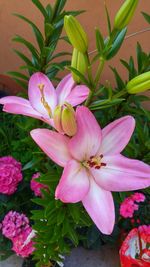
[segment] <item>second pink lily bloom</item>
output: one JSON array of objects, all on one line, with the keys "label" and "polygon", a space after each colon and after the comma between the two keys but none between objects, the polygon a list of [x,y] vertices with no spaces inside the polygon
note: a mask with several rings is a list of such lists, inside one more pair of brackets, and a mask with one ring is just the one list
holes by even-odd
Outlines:
[{"label": "second pink lily bloom", "polygon": [[31,135],[34,140],[49,157],[60,166],[64,167],[63,173],[55,193],[56,199],[60,199],[62,202],[71,203],[75,203],[81,201],[92,219],[103,234],[111,234],[115,221],[115,215],[113,198],[110,191],[127,191],[141,189],[150,186],[150,166],[138,160],[129,159],[121,155],[120,153],[128,143],[134,130],[135,124],[134,118],[130,116],[123,117],[111,123],[102,130],[101,129],[94,116],[86,107],[77,107],[76,116],[78,129],[76,134],[71,139],[68,137],[47,129],[36,129],[31,131]]},{"label": "second pink lily bloom", "polygon": [[38,72],[31,76],[30,81],[29,79],[28,94],[29,100],[21,97],[15,96],[7,96],[0,99],[0,104],[4,104],[3,111],[15,114],[19,114],[36,118],[41,120],[53,126],[53,113],[57,105],[62,105],[66,102],[74,106],[75,106],[85,101],[89,93],[89,88],[84,85],[76,85],[73,79],[71,74],[67,75],[57,86],[56,90],[51,82],[45,74]]}]

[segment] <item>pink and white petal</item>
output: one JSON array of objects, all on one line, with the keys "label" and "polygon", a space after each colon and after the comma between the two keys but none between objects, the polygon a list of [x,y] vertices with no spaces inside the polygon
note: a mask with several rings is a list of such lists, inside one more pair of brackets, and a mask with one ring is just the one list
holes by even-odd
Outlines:
[{"label": "pink and white petal", "polygon": [[114,227],[115,219],[115,215],[113,198],[111,192],[103,190],[103,189],[98,186],[92,177],[91,176],[90,183],[90,189],[88,193],[82,201],[83,204],[86,210],[98,228],[103,234],[107,234],[108,235],[112,233]]},{"label": "pink and white petal", "polygon": [[120,153],[125,147],[128,143],[133,133],[135,126],[135,121],[133,117],[131,116],[125,116],[121,118],[120,118],[109,124],[102,130],[102,142],[99,154],[110,155],[112,155]]},{"label": "pink and white petal", "polygon": [[30,104],[28,105],[18,104],[14,103],[12,104],[5,104],[3,107],[3,111],[9,113],[23,115],[31,117],[44,121],[44,122],[49,124],[49,125],[53,126],[53,121],[47,117],[42,116],[42,114],[33,109],[31,105]]},{"label": "pink and white petal", "polygon": [[115,191],[126,191],[142,189],[147,187],[150,186],[150,166],[138,160],[129,159],[121,155],[118,155],[114,156],[107,156],[103,158],[103,163],[104,161],[107,165],[98,170],[91,168],[91,172],[95,178],[95,179],[99,186],[106,190]]},{"label": "pink and white petal", "polygon": [[81,106],[82,107],[77,107],[76,113],[77,127],[77,132],[75,136],[69,141],[69,148],[70,152],[73,157],[74,158],[81,161],[86,160],[88,160],[90,156],[94,156],[97,152],[99,150],[101,142],[101,130],[94,116],[90,110],[88,108]]},{"label": "pink and white petal", "polygon": [[76,106],[80,104],[86,100],[89,94],[89,88],[87,86],[83,85],[77,85],[79,86],[75,86],[67,97],[66,97],[65,101],[69,103],[73,106]]},{"label": "pink and white petal", "polygon": [[30,132],[30,133],[33,139],[44,152],[50,158],[59,165],[63,167],[66,166],[67,162],[71,159],[72,159],[68,149],[68,144],[69,138],[58,133],[47,129],[35,129]]},{"label": "pink and white petal", "polygon": [[25,105],[29,106],[30,104],[29,100],[26,99],[21,97],[15,96],[5,96],[7,97],[0,98],[0,104],[4,104],[2,105],[9,104],[16,104]]},{"label": "pink and white petal", "polygon": [[41,100],[42,95],[40,90],[38,86],[43,85],[43,93],[45,100],[53,112],[57,104],[57,99],[56,92],[52,84],[46,75],[40,72],[37,72],[32,75],[29,81],[29,85],[28,90],[29,100],[31,104],[36,110],[44,115],[48,115],[48,112],[42,103]]},{"label": "pink and white petal", "polygon": [[58,85],[56,89],[57,99],[58,97],[58,104],[65,104],[63,103],[67,100],[66,99],[69,95],[71,91],[75,85],[75,83],[73,79],[71,74],[70,74],[66,76],[65,76]]},{"label": "pink and white petal", "polygon": [[58,185],[56,189],[55,195],[56,199],[60,199],[62,202],[69,203],[75,203],[81,201],[89,191],[89,181],[88,174],[86,170],[81,164],[74,160],[70,160],[72,161],[69,161],[64,169],[62,176]]}]

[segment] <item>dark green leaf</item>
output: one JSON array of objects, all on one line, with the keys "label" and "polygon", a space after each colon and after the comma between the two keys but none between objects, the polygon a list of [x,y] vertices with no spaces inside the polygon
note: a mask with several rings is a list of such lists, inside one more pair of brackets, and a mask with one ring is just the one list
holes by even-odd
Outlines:
[{"label": "dark green leaf", "polygon": [[29,77],[19,72],[11,71],[7,72],[7,74],[11,76],[20,78],[27,81],[29,80]]},{"label": "dark green leaf", "polygon": [[43,15],[46,20],[48,17],[47,13],[44,7],[39,0],[32,0],[33,4],[38,8]]},{"label": "dark green leaf", "polygon": [[150,15],[144,12],[141,12],[148,23],[150,24]]},{"label": "dark green leaf", "polygon": [[89,85],[88,80],[85,78],[83,74],[82,74],[76,69],[70,66],[69,66],[66,68],[73,72],[78,76],[79,76],[79,77],[83,83],[87,85],[88,87]]},{"label": "dark green leaf", "polygon": [[103,50],[105,45],[104,44],[103,36],[102,35],[99,29],[97,28],[95,29],[96,39],[96,43],[97,49],[99,53],[102,53]]},{"label": "dark green leaf", "polygon": [[116,55],[120,48],[124,40],[127,30],[127,28],[124,28],[123,30],[118,33],[120,34],[117,34],[116,38],[115,38],[111,48],[108,53],[106,57],[107,60],[109,60]]},{"label": "dark green leaf", "polygon": [[139,43],[137,43],[137,49],[136,47],[137,56],[138,70],[138,74],[140,74],[142,69],[142,51],[141,47]]},{"label": "dark green leaf", "polygon": [[20,36],[18,34],[17,36],[13,38],[13,41],[21,43],[25,45],[29,50],[34,57],[38,60],[39,60],[38,52],[36,48],[29,42]]},{"label": "dark green leaf", "polygon": [[106,4],[105,5],[105,10],[107,21],[108,31],[110,37],[111,34],[111,23],[109,14]]},{"label": "dark green leaf", "polygon": [[13,78],[22,88],[27,89],[28,88],[28,84],[25,82],[19,79],[15,78]]},{"label": "dark green leaf", "polygon": [[113,72],[114,73],[117,85],[117,86],[120,90],[125,88],[125,83],[124,83],[116,69],[112,67],[110,67]]},{"label": "dark green leaf", "polygon": [[37,42],[39,46],[40,50],[42,50],[44,45],[44,40],[42,34],[38,28],[32,21],[25,17],[19,14],[13,14],[16,16],[28,23],[32,28],[36,38]]},{"label": "dark green leaf", "polygon": [[68,0],[56,0],[53,10],[53,19],[58,18],[56,17],[60,14],[64,7],[67,1]]},{"label": "dark green leaf", "polygon": [[45,23],[45,35],[48,40],[52,34],[54,30],[54,29],[53,25],[49,23]]},{"label": "dark green leaf", "polygon": [[19,51],[14,49],[14,51],[24,62],[28,65],[32,65],[32,61],[31,63],[30,59],[27,58],[24,54]]}]

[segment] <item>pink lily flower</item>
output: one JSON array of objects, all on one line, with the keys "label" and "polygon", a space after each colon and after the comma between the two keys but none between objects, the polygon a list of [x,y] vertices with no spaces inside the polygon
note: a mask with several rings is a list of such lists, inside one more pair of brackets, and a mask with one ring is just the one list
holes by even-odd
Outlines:
[{"label": "pink lily flower", "polygon": [[47,155],[55,162],[65,168],[55,193],[56,198],[66,203],[75,203],[81,201],[90,216],[98,228],[105,234],[111,234],[114,226],[115,220],[114,204],[112,195],[110,191],[126,191],[144,188],[150,185],[150,166],[138,160],[129,159],[121,155],[120,153],[125,147],[129,141],[134,130],[135,124],[134,118],[130,116],[126,116],[116,120],[108,125],[102,131],[94,116],[87,107],[77,107],[76,113],[77,125],[78,126],[77,133],[70,140],[68,137],[47,129],[36,129],[31,131],[31,135],[34,140]]},{"label": "pink lily flower", "polygon": [[38,72],[31,76],[30,81],[29,79],[28,94],[29,100],[20,97],[14,96],[7,96],[0,99],[0,104],[4,104],[3,111],[15,114],[19,114],[36,118],[41,120],[53,126],[53,122],[52,118],[54,110],[57,105],[62,105],[66,102],[74,106],[75,106],[85,101],[89,93],[89,89],[84,85],[76,85],[71,75],[72,74],[67,75],[58,85],[56,91],[51,82],[45,74]]}]

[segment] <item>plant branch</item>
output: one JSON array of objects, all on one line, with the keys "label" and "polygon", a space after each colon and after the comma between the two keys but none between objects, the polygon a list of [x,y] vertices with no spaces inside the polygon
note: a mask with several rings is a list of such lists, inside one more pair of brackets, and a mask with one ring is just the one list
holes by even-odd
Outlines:
[{"label": "plant branch", "polygon": [[[150,31],[150,27],[149,27],[147,28],[146,28],[136,32],[130,34],[125,37],[125,40],[140,34]],[[92,50],[94,51],[89,52],[89,56],[90,55],[94,53],[98,51],[96,50]]]}]

